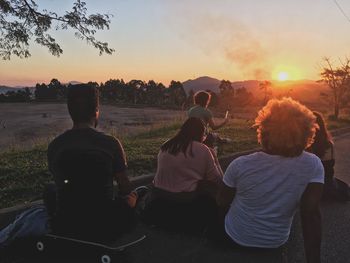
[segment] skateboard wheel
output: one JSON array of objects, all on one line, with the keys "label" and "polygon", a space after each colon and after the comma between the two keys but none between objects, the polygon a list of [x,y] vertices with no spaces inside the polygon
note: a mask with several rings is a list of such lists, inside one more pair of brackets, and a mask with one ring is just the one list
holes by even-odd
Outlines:
[{"label": "skateboard wheel", "polygon": [[44,251],[45,247],[43,243],[44,242],[38,241],[36,244],[36,246],[37,250],[41,252]]},{"label": "skateboard wheel", "polygon": [[112,260],[111,260],[110,256],[106,255],[103,255],[101,258],[101,262],[104,263],[111,263]]}]

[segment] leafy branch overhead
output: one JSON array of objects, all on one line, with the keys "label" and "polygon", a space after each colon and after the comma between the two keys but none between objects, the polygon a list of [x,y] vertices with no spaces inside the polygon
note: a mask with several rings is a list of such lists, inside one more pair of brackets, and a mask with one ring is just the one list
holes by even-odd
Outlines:
[{"label": "leafy branch overhead", "polygon": [[63,52],[61,47],[52,36],[49,32],[50,29],[61,30],[73,29],[77,38],[84,40],[98,50],[100,55],[104,53],[111,54],[115,51],[107,45],[109,43],[100,41],[95,38],[95,33],[99,30],[109,29],[111,15],[98,13],[88,15],[85,1],[75,0],[71,11],[66,11],[64,15],[59,15],[55,12],[46,9],[40,10],[36,2],[32,0],[0,0],[0,56],[2,59],[9,60],[13,54],[21,58],[26,58],[30,56],[29,43],[32,39],[37,43],[47,48],[52,55],[59,57]]}]

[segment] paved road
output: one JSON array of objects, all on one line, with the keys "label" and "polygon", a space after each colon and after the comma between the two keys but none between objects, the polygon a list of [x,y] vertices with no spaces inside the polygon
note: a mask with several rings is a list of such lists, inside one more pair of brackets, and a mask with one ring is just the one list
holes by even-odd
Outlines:
[{"label": "paved road", "polygon": [[[350,202],[346,203],[322,203],[323,229],[322,260],[323,263],[350,263]],[[335,172],[336,177],[350,184],[350,134],[347,134],[336,137],[335,141],[335,155],[336,159]],[[294,222],[293,229],[291,234],[290,241],[287,246],[287,255],[288,263],[304,263],[303,241],[302,241],[300,221],[298,216],[296,216]]]},{"label": "paved road", "polygon": [[338,136],[335,141],[335,155],[336,159],[335,172],[336,177],[337,177],[343,180],[349,184],[350,184],[350,134],[346,134],[344,135]]}]

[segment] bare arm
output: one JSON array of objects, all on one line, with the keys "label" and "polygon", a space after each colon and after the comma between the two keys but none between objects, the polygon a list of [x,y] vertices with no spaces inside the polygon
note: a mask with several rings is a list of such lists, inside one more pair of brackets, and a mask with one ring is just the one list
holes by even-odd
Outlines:
[{"label": "bare arm", "polygon": [[124,196],[128,194],[134,190],[134,188],[129,179],[125,171],[121,172],[117,172],[115,175],[115,178],[118,184],[118,188],[120,192],[121,195]]},{"label": "bare arm", "polygon": [[222,182],[221,182],[217,196],[216,200],[219,207],[220,219],[222,219],[223,220],[228,211],[231,204],[234,198],[236,192],[236,188],[232,188],[224,184],[226,183]]},{"label": "bare arm", "polygon": [[217,154],[215,150],[216,149],[210,148],[209,148],[212,155],[213,156],[216,167],[220,174],[220,175],[222,179],[224,174],[223,172],[217,156]]},{"label": "bare arm", "polygon": [[322,234],[321,217],[320,208],[319,206],[322,195],[323,188],[323,184],[319,183],[310,183],[307,187],[303,194],[301,201],[300,207],[302,227],[304,240],[304,245],[306,257],[308,263],[320,263],[320,255]]},{"label": "bare arm", "polygon": [[214,130],[216,130],[224,126],[228,121],[228,120],[226,117],[223,122],[217,125],[215,124],[212,118],[210,118],[208,122],[209,126]]}]

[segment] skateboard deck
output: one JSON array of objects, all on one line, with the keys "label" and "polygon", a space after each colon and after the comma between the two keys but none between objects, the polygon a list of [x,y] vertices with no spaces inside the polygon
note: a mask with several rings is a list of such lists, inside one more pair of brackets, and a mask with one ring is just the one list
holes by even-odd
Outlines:
[{"label": "skateboard deck", "polygon": [[115,251],[122,251],[125,249],[138,243],[145,239],[146,237],[147,236],[143,235],[134,240],[121,245],[118,245],[114,246],[113,244],[109,245],[107,245],[103,243],[87,241],[84,240],[67,237],[53,234],[46,234],[46,238],[59,239],[61,240],[73,242],[85,245],[89,245],[94,246],[108,250]]},{"label": "skateboard deck", "polygon": [[[114,256],[118,255],[118,252],[121,252],[128,248],[137,244],[144,240],[147,237],[144,234],[130,235],[125,238],[122,238],[113,243],[109,244],[98,242],[89,241],[76,238],[69,237],[61,235],[51,234],[47,234],[36,242],[36,248],[39,252],[43,252],[47,250],[47,247],[57,248],[60,247],[59,244],[52,244],[52,242],[58,242],[62,244],[64,243],[71,244],[75,244],[75,249],[79,247],[86,249],[94,254],[100,258],[100,262],[105,263],[111,263]],[[95,247],[94,251],[90,250]],[[87,248],[83,247],[87,246]],[[59,250],[62,251],[62,249]]]}]

